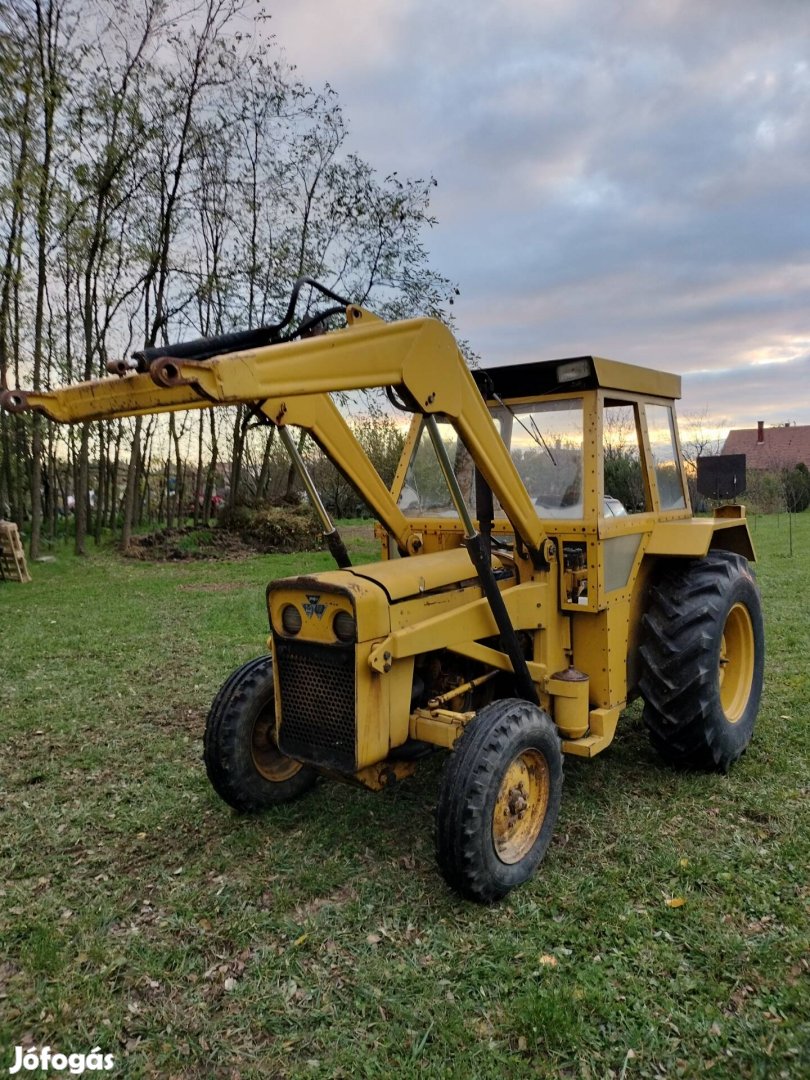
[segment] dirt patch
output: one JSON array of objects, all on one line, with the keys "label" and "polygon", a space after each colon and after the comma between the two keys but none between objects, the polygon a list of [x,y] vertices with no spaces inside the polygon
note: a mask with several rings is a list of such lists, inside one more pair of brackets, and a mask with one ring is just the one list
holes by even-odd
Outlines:
[{"label": "dirt patch", "polygon": [[147,561],[173,561],[223,559],[231,560],[243,558],[256,554],[256,548],[232,532],[220,528],[188,527],[161,530],[154,533],[132,538],[127,557]]},{"label": "dirt patch", "polygon": [[[266,513],[266,517],[274,516],[272,523],[255,516],[256,525],[247,525],[237,530],[221,527],[187,526],[162,530],[132,538],[127,557],[143,561],[234,560],[243,559],[259,553],[267,553],[317,550],[322,542],[318,528],[313,529],[308,519],[304,528],[301,524],[302,514],[290,514],[287,529],[276,508]],[[344,542],[374,539],[374,524],[370,522],[362,525],[349,525],[339,529]],[[186,585],[179,588],[204,591],[224,591],[243,586],[236,584],[223,583],[207,585]]]}]

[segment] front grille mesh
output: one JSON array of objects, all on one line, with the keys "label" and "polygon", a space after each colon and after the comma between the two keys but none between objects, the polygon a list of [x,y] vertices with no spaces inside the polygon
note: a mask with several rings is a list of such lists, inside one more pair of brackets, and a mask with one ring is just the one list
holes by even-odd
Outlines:
[{"label": "front grille mesh", "polygon": [[350,771],[356,771],[355,704],[355,655],[353,646],[325,645],[304,641],[293,641],[275,636],[274,656],[278,671],[281,703],[281,716],[279,730],[279,748],[286,754],[315,764]]}]

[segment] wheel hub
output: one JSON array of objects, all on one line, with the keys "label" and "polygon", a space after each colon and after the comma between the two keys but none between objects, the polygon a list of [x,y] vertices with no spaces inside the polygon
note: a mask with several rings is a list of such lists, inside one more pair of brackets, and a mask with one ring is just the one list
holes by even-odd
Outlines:
[{"label": "wheel hub", "polygon": [[300,770],[301,764],[281,753],[276,745],[272,712],[268,710],[260,715],[254,724],[251,742],[251,755],[256,769],[265,779],[275,782],[282,782],[291,778]]},{"label": "wheel hub", "polygon": [[528,802],[522,781],[516,787],[509,790],[508,797],[508,805],[504,812],[506,816],[521,818],[528,806]]},{"label": "wheel hub", "polygon": [[514,864],[524,858],[534,845],[540,833],[548,806],[550,790],[549,769],[545,756],[538,750],[530,749],[522,752],[515,757],[504,773],[496,800],[492,826],[494,847],[499,858],[503,863]]}]

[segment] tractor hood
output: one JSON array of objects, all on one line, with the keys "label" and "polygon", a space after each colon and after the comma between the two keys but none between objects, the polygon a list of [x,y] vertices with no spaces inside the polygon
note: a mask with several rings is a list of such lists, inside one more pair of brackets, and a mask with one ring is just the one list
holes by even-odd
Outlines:
[{"label": "tractor hood", "polygon": [[462,547],[442,552],[393,559],[378,563],[349,568],[347,572],[376,584],[384,589],[390,601],[395,602],[475,579],[476,573],[466,548]]}]

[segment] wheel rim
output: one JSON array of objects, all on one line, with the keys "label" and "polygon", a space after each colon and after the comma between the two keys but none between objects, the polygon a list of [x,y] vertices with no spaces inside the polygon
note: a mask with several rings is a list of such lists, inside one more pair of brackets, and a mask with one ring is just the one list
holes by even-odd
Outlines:
[{"label": "wheel rim", "polygon": [[251,755],[257,771],[267,780],[274,782],[282,782],[291,778],[300,770],[302,764],[281,753],[275,742],[272,710],[266,710],[254,723],[251,742]]},{"label": "wheel rim", "polygon": [[747,608],[739,602],[733,606],[728,613],[721,640],[719,666],[719,680],[721,704],[726,718],[730,723],[737,723],[742,717],[747,706],[753,684],[755,660],[755,644],[752,620]]},{"label": "wheel rim", "polygon": [[536,749],[526,749],[515,757],[504,774],[496,800],[492,827],[494,847],[499,859],[506,864],[515,864],[525,857],[535,844],[543,825],[550,797],[550,780],[548,764],[544,755]]}]

